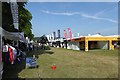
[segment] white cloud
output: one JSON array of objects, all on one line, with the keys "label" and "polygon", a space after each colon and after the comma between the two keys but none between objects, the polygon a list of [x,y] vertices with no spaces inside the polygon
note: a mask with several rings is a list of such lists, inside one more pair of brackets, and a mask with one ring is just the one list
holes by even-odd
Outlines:
[{"label": "white cloud", "polygon": [[103,20],[115,23],[119,23],[117,21],[112,19],[99,17],[89,15],[85,14],[82,14],[82,16],[87,18],[99,20]]},{"label": "white cloud", "polygon": [[75,15],[79,15],[85,18],[93,19],[98,20],[103,20],[115,23],[118,23],[117,20],[115,20],[108,18],[97,17],[98,15],[103,14],[104,10],[103,12],[100,12],[92,16],[90,15],[79,12],[53,12],[45,10],[41,10],[41,12],[49,14],[58,15],[64,15],[68,16]]},{"label": "white cloud", "polygon": [[60,15],[72,16],[70,15],[82,14],[79,12],[51,12],[49,11],[41,10],[41,12],[49,14]]},{"label": "white cloud", "polygon": [[107,10],[103,10],[99,12],[94,15],[95,16],[99,16],[103,14],[105,14],[103,13]]}]

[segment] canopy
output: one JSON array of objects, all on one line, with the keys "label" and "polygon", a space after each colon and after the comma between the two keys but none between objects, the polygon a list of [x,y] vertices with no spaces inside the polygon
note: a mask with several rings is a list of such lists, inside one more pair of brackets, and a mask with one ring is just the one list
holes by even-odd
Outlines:
[{"label": "canopy", "polygon": [[1,27],[0,28],[0,32],[2,32],[2,36],[3,36],[8,39],[13,40],[15,41],[20,40],[24,41],[24,36],[23,32],[19,33],[21,32],[9,32],[5,30]]}]

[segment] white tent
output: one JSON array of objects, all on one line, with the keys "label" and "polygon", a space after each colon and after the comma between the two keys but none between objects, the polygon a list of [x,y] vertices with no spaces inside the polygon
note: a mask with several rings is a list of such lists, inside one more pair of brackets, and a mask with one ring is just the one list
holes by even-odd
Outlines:
[{"label": "white tent", "polygon": [[6,31],[2,28],[0,26],[0,32],[2,32],[2,36],[3,36],[8,39],[13,40],[15,41],[20,40],[24,41],[24,38],[22,37],[24,37],[22,32],[22,34],[19,32],[10,32]]}]

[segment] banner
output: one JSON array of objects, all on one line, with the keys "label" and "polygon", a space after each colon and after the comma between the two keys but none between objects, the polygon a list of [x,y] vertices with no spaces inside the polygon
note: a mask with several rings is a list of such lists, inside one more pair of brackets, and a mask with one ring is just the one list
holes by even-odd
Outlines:
[{"label": "banner", "polygon": [[68,28],[69,36],[70,36],[70,40],[72,40],[72,33],[70,28]]},{"label": "banner", "polygon": [[54,40],[56,39],[56,34],[57,33],[53,32]]},{"label": "banner", "polygon": [[67,34],[66,30],[64,30],[64,36],[66,39],[66,41],[68,37]]},{"label": "banner", "polygon": [[14,28],[18,29],[18,6],[16,0],[9,0],[11,1],[10,4],[12,14],[13,20],[13,22]]},{"label": "banner", "polygon": [[58,30],[58,38],[62,37],[60,35],[60,30]]}]

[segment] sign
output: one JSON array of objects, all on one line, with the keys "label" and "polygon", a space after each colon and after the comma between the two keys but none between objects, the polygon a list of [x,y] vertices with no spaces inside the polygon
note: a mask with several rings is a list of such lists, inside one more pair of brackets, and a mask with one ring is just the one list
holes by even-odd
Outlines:
[{"label": "sign", "polygon": [[18,6],[16,0],[9,0],[11,1],[10,4],[12,14],[13,20],[13,22],[14,28],[18,29]]}]

